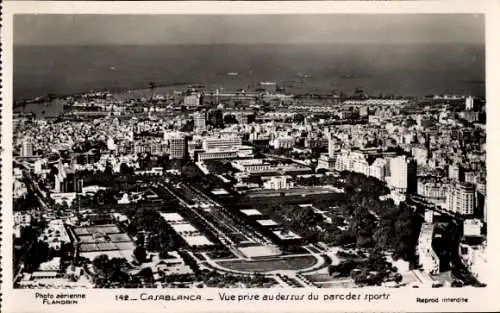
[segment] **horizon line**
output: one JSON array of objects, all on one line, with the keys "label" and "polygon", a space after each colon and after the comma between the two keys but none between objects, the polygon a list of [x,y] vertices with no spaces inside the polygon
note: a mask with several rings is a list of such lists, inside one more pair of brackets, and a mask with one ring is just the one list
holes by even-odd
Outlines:
[{"label": "horizon line", "polygon": [[229,42],[225,43],[143,43],[139,44],[131,43],[81,43],[56,44],[50,43],[49,44],[29,43],[13,43],[13,47],[17,46],[20,47],[52,47],[75,46],[83,46],[81,47],[90,46],[199,46],[222,45],[387,45],[455,45],[459,44],[464,45],[477,45],[486,46],[486,42],[460,42],[455,42],[257,42],[253,43],[237,42],[233,43]]}]

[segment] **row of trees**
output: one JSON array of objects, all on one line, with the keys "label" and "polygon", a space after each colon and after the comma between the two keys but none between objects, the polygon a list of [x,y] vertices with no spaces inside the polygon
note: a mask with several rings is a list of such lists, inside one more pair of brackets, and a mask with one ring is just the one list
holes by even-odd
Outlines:
[{"label": "row of trees", "polygon": [[388,249],[394,251],[394,257],[397,259],[401,258],[408,261],[415,261],[415,247],[417,243],[420,228],[422,221],[421,217],[403,202],[396,206],[392,200],[380,200],[380,196],[388,193],[388,188],[376,179],[359,174],[353,173],[342,173],[344,180],[344,189],[346,193],[346,197],[344,202],[339,203],[339,206],[345,216],[350,216],[349,228],[345,234],[338,238],[342,240],[349,239],[356,239],[356,246],[360,248],[373,248]]},{"label": "row of trees", "polygon": [[21,231],[21,237],[14,241],[14,258],[15,264],[22,264],[24,267],[24,271],[30,273],[38,269],[39,265],[44,262],[48,261],[55,256],[54,250],[49,247],[47,243],[37,239],[40,233],[39,229],[29,226],[23,228]]},{"label": "row of trees", "polygon": [[[145,236],[148,236],[148,243],[144,248],[149,251],[159,252],[162,259],[168,257],[168,251],[181,247],[185,244],[166,221],[161,217],[157,211],[140,207],[134,213],[132,209],[128,213],[130,219],[130,223],[127,228],[127,231],[138,238],[138,243],[141,247],[145,242]],[[139,257],[138,262],[145,261],[141,256],[144,256],[145,252],[136,251]]]},{"label": "row of trees", "polygon": [[[394,251],[394,257],[397,259],[401,258],[408,261],[415,261],[415,250],[422,221],[420,216],[404,203],[396,206],[392,200],[380,200],[380,196],[387,194],[389,191],[387,187],[377,179],[356,173],[343,172],[339,178],[325,177],[326,181],[339,187],[344,187],[345,193],[337,203],[340,216],[333,214],[331,223],[326,223],[323,216],[315,213],[312,208],[304,208],[296,206],[285,206],[277,204],[265,205],[261,208],[273,218],[279,220],[288,228],[298,233],[310,242],[322,241],[332,244],[341,246],[353,244],[357,247],[365,249],[376,248]],[[345,230],[340,227],[347,226]]]},{"label": "row of trees", "polygon": [[384,183],[377,179],[373,177],[368,177],[364,175],[359,173],[343,171],[340,174],[344,189],[347,195],[352,195],[356,194],[365,195],[372,195],[373,197],[377,197],[388,194],[390,191]]},{"label": "row of trees", "polygon": [[148,267],[143,269],[136,275],[129,275],[127,270],[131,268],[125,258],[110,258],[104,254],[96,257],[92,262],[95,272],[93,279],[96,288],[108,288],[112,287],[137,288],[145,285],[150,287],[154,281],[153,276],[153,271]]},{"label": "row of trees", "polygon": [[238,171],[234,168],[233,168],[230,162],[225,161],[213,160],[215,161],[210,161],[205,163],[206,166],[208,170],[212,173],[223,175],[224,174],[236,172]]},{"label": "row of trees", "polygon": [[380,249],[370,249],[368,258],[359,260],[347,259],[336,265],[331,265],[328,267],[329,275],[335,275],[335,277],[351,277],[357,285],[366,285],[371,286],[376,285],[380,285],[385,281],[392,280],[398,283],[402,281],[402,276],[397,272],[397,268],[393,267],[386,259],[384,255]]}]

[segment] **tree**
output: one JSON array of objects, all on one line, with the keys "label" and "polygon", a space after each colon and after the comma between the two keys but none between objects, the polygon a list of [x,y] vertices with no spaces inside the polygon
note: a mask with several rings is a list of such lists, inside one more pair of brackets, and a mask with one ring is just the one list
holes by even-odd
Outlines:
[{"label": "tree", "polygon": [[183,125],[180,130],[183,132],[192,132],[194,129],[194,120],[189,120],[186,122],[187,123]]},{"label": "tree", "polygon": [[94,278],[95,285],[99,288],[105,287],[109,288],[113,284],[118,284],[118,286],[123,287],[130,282],[130,278],[128,274],[122,271],[122,267],[127,261],[123,258],[115,258],[109,259],[107,255],[101,255],[96,257],[93,262],[94,266],[97,270],[97,274]]},{"label": "tree", "polygon": [[125,176],[129,176],[134,174],[134,169],[130,167],[125,163],[121,163],[120,166],[120,175]]},{"label": "tree", "polygon": [[394,279],[395,283],[399,284],[400,283],[401,283],[403,279],[402,275],[398,273],[399,274],[396,274]]},{"label": "tree", "polygon": [[225,115],[223,119],[225,125],[226,124],[237,124],[238,122],[236,118],[233,114],[228,114],[226,115]]},{"label": "tree", "polygon": [[104,171],[104,175],[109,176],[111,176],[113,172],[113,170],[111,165],[108,161],[106,164],[106,166]]},{"label": "tree", "polygon": [[52,250],[49,247],[47,243],[39,240],[35,240],[31,246],[27,251],[24,258],[24,265],[27,272],[31,272],[36,270],[42,262],[48,261],[52,258],[53,254]]},{"label": "tree", "polygon": [[208,114],[208,124],[213,126],[215,128],[222,128],[224,127],[224,123],[223,114],[222,110],[217,109],[217,110],[210,111]]},{"label": "tree", "polygon": [[147,282],[153,282],[154,280],[153,276],[154,276],[152,269],[149,267],[145,267],[147,268],[143,268],[139,273],[139,277],[140,276]]},{"label": "tree", "polygon": [[105,268],[109,261],[109,257],[105,254],[103,254],[94,258],[94,259],[92,262],[93,265],[96,270],[101,271]]},{"label": "tree", "polygon": [[144,263],[146,260],[146,250],[141,246],[137,246],[134,250],[134,256],[139,263]]},{"label": "tree", "polygon": [[298,113],[294,115],[293,120],[296,123],[300,123],[304,122],[305,118],[306,117],[302,114]]},{"label": "tree", "polygon": [[331,276],[335,273],[335,269],[334,266],[330,265],[329,267],[328,265],[328,275]]},{"label": "tree", "polygon": [[65,211],[69,209],[69,206],[67,201],[65,200],[64,199],[61,203],[61,210]]}]

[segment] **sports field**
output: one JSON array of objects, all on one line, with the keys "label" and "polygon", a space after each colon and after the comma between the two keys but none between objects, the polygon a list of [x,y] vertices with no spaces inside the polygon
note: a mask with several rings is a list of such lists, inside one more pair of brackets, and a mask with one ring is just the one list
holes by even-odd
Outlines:
[{"label": "sports field", "polygon": [[301,256],[281,258],[275,258],[262,260],[250,261],[241,260],[235,261],[223,261],[217,262],[218,265],[225,268],[238,271],[251,272],[267,272],[279,270],[299,270],[307,268],[313,266],[317,262],[316,258],[312,256],[307,255],[305,256]]}]

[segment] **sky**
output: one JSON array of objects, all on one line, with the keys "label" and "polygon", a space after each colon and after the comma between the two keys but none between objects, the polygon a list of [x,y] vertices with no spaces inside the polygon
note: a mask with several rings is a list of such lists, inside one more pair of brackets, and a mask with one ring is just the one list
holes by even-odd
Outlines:
[{"label": "sky", "polygon": [[389,44],[406,43],[424,44],[441,43],[465,43],[484,44],[484,16],[471,14],[348,14],[298,15],[253,15],[16,15],[14,21],[14,45],[156,45],[179,44],[236,44],[293,43],[297,44],[318,43],[385,43]]}]

